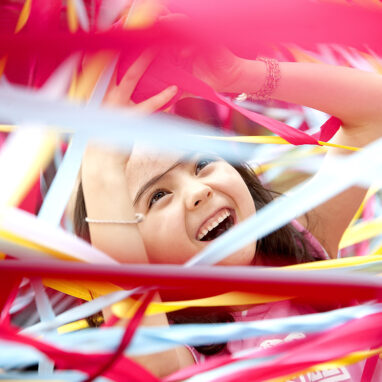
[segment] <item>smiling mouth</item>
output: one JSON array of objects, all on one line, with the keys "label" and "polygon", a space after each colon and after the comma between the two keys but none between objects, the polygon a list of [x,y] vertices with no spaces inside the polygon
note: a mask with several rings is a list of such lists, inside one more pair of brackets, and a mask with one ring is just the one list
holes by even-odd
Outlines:
[{"label": "smiling mouth", "polygon": [[233,217],[230,212],[227,212],[227,216],[225,216],[223,220],[219,222],[218,221],[200,234],[199,233],[198,240],[201,241],[211,241],[217,238],[231,228],[232,228],[235,222]]}]

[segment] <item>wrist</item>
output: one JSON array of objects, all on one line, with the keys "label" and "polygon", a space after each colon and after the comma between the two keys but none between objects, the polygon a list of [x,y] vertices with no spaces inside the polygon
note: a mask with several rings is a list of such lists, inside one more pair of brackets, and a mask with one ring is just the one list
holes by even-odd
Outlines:
[{"label": "wrist", "polygon": [[263,83],[266,76],[266,67],[262,61],[249,60],[237,57],[229,72],[225,77],[224,83],[219,87],[218,91],[226,93],[252,93],[258,90]]},{"label": "wrist", "polygon": [[102,194],[106,194],[109,196],[115,194],[119,194],[122,192],[128,192],[128,187],[127,180],[123,172],[109,171],[103,171],[98,170],[92,174],[82,174],[82,181],[84,189],[88,193],[94,192],[100,196]]},{"label": "wrist", "polygon": [[123,188],[127,187],[127,180],[125,175],[125,171],[126,163],[120,162],[121,163],[116,163],[110,160],[108,156],[104,156],[104,160],[100,161],[84,161],[81,172],[82,181],[88,188],[107,189],[109,190]]},{"label": "wrist", "polygon": [[264,82],[266,75],[266,66],[264,62],[253,60],[247,60],[243,59],[241,65],[240,77],[238,79],[236,88],[235,92],[239,93],[243,92],[248,94],[253,93],[259,90]]},{"label": "wrist", "polygon": [[117,151],[107,146],[106,147],[96,144],[92,144],[87,149],[83,158],[82,171],[81,171],[84,182],[91,184],[96,184],[98,187],[109,183],[114,184],[120,184],[126,181],[125,174],[125,169],[129,158],[128,154]]},{"label": "wrist", "polygon": [[217,87],[216,85],[216,90],[220,92],[227,93],[238,93],[242,92],[241,88],[245,79],[245,74],[244,72],[247,60],[243,59],[239,57],[235,57],[229,66],[225,70],[224,72],[219,74],[219,83]]}]

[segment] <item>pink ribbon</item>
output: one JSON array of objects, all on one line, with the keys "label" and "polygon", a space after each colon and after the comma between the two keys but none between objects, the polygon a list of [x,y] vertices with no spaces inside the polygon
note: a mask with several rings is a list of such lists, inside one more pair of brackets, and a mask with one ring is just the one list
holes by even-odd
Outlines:
[{"label": "pink ribbon", "polygon": [[311,335],[305,338],[283,343],[267,349],[257,349],[243,356],[222,356],[211,359],[202,364],[195,365],[181,370],[164,379],[165,382],[171,382],[188,378],[196,374],[241,360],[270,356],[279,354],[279,356],[261,364],[220,376],[218,380],[222,382],[245,380],[265,380],[293,374],[317,364],[341,358],[353,352],[369,349],[375,349],[382,346],[382,328],[380,324],[382,319],[382,313],[377,313],[358,319],[353,320],[345,324],[327,331]]}]

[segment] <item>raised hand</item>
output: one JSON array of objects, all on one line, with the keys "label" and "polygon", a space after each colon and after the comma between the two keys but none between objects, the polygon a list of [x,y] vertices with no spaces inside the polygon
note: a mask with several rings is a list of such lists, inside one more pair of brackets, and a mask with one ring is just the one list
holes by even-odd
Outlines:
[{"label": "raised hand", "polygon": [[194,55],[193,72],[195,76],[207,83],[218,92],[239,93],[243,91],[242,86],[242,75],[244,60],[234,54],[222,45],[211,51]]},{"label": "raised hand", "polygon": [[[134,220],[135,216],[131,202],[128,196],[128,186],[125,171],[130,153],[116,150],[114,148],[97,143],[88,147],[83,158],[81,179],[87,215],[90,219],[105,220]],[[147,262],[147,257],[136,225],[106,224],[96,224],[90,223],[89,228],[92,244],[110,255],[119,261],[124,262],[143,263]],[[150,52],[145,52],[132,64],[118,86],[110,86],[104,101],[107,106],[127,107],[140,112],[149,113],[154,112],[166,105],[176,93],[176,87],[170,87],[139,104],[133,104],[131,97],[139,80],[151,62],[154,55]]]},{"label": "raised hand", "polygon": [[170,86],[159,93],[138,104],[134,103],[131,98],[134,91],[140,79],[143,75],[154,58],[154,52],[147,50],[139,56],[137,60],[129,67],[119,85],[111,84],[103,102],[109,106],[119,106],[117,107],[125,106],[130,107],[139,112],[148,113],[154,112],[160,109],[170,101],[177,93],[177,86]]}]

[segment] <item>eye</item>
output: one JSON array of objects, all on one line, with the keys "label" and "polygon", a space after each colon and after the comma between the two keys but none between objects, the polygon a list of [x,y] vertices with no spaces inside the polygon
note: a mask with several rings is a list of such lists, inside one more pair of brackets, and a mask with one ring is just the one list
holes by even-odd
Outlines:
[{"label": "eye", "polygon": [[170,192],[163,190],[156,190],[151,196],[149,200],[149,208],[151,208],[153,204],[155,204],[157,202],[167,194]]},{"label": "eye", "polygon": [[208,158],[202,158],[196,162],[195,170],[195,174],[198,175],[201,170],[212,162],[216,161],[214,160],[216,159]]}]

